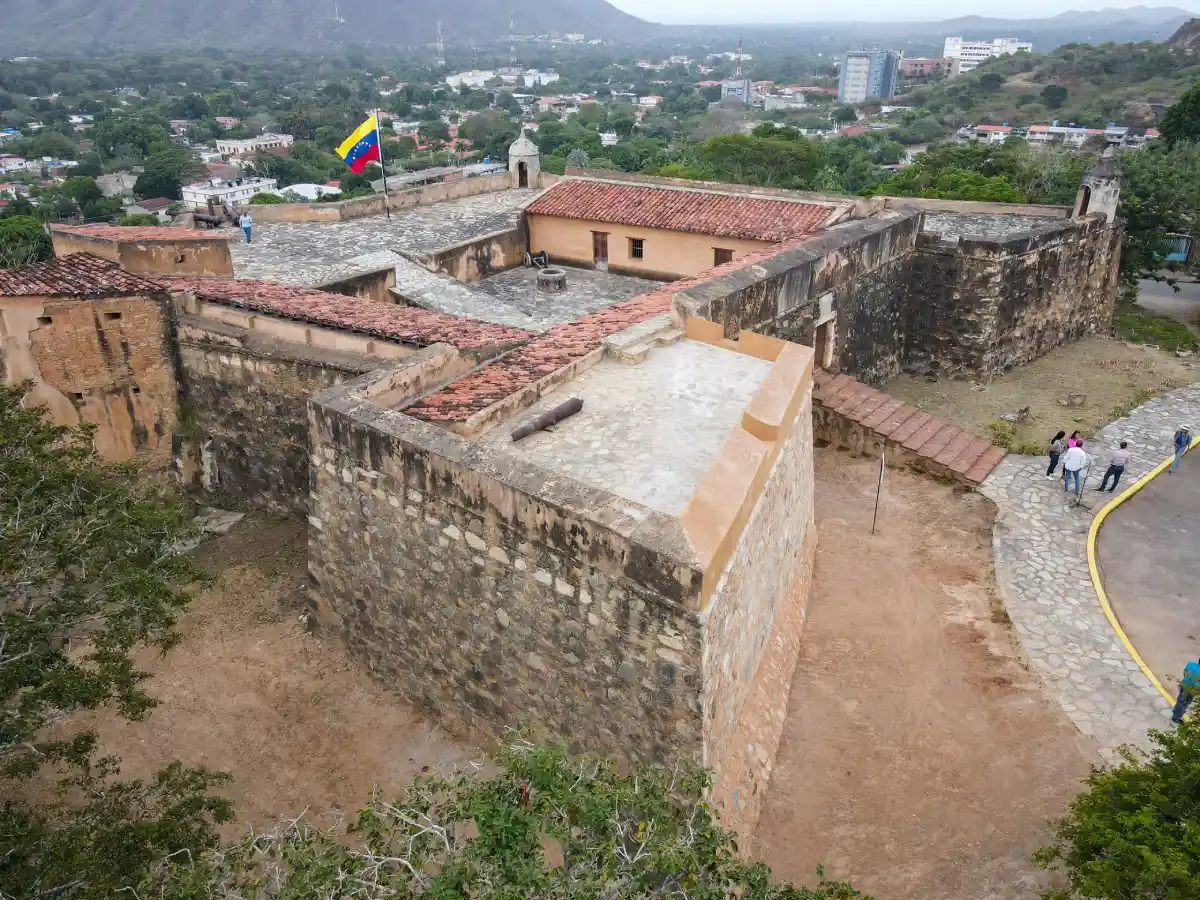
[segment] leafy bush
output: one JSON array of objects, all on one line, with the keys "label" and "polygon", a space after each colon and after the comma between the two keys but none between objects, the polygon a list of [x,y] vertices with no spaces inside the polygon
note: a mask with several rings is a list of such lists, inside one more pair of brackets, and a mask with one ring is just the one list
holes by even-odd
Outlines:
[{"label": "leafy bush", "polygon": [[1200,349],[1200,338],[1184,324],[1170,317],[1145,310],[1129,302],[1119,302],[1114,309],[1112,324],[1114,336],[1121,340],[1156,345],[1170,353],[1179,350],[1190,351]]},{"label": "leafy bush", "polygon": [[253,195],[249,201],[250,205],[266,205],[283,204],[288,202],[286,198],[277,194],[267,192],[263,192]]},{"label": "leafy bush", "polygon": [[1035,853],[1036,864],[1065,874],[1066,887],[1045,892],[1044,900],[1116,900],[1126,898],[1160,898],[1164,900],[1195,900],[1200,897],[1200,747],[1200,726],[1185,723],[1172,732],[1150,731],[1152,750],[1143,755],[1125,748],[1120,765],[1110,769],[1094,769],[1087,780],[1087,790],[1074,799],[1066,816],[1053,824],[1055,843]]},{"label": "leafy bush", "polygon": [[53,255],[52,245],[41,221],[31,216],[19,216],[0,217],[0,268],[16,266],[50,259]]},{"label": "leafy bush", "polygon": [[160,221],[156,215],[148,213],[125,214],[118,222],[118,226],[156,226],[160,225]]}]

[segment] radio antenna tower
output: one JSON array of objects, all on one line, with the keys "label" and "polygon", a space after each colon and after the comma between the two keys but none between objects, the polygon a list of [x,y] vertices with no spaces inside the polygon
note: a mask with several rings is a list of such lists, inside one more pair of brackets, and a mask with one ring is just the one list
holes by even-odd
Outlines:
[{"label": "radio antenna tower", "polygon": [[736,79],[740,81],[743,77],[742,44],[742,39],[739,35],[738,42]]},{"label": "radio antenna tower", "polygon": [[510,66],[516,66],[515,35],[514,15],[510,10],[509,33],[509,39],[510,47],[509,62]]},{"label": "radio antenna tower", "polygon": [[436,25],[437,33],[435,66],[440,69],[445,67],[444,46],[441,21],[437,20]]}]

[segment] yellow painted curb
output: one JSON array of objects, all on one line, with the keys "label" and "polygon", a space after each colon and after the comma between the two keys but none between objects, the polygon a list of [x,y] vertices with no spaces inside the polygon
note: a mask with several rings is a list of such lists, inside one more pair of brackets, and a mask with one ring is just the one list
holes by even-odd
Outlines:
[{"label": "yellow painted curb", "polygon": [[[1140,490],[1169,467],[1174,458],[1174,453],[1145,475],[1107,503],[1093,519],[1089,529],[1087,544],[1088,567],[1093,585],[1105,615],[1117,636],[1135,662],[1157,690],[1169,703],[1174,704],[1176,699],[1163,685],[1145,662],[1122,627],[1109,601],[1102,584],[1096,560],[1095,547],[1097,535],[1107,515]],[[1200,444],[1200,437],[1194,437],[1189,447],[1189,452]]]}]

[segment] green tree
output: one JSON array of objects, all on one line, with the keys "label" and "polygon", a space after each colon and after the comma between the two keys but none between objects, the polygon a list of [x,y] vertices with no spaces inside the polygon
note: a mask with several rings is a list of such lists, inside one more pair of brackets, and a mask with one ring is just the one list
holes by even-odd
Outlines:
[{"label": "green tree", "polygon": [[[31,216],[11,215],[0,218],[0,269],[51,259],[53,255],[52,245],[41,221]],[[0,753],[4,749],[0,737]]]},{"label": "green tree", "polygon": [[[206,795],[221,776],[173,764],[149,782],[118,782],[114,759],[93,760],[95,737],[87,733],[55,740],[44,738],[43,726],[63,714],[110,704],[133,719],[144,715],[154,702],[141,688],[146,675],[135,668],[130,653],[144,645],[166,650],[175,643],[174,619],[186,602],[185,587],[199,575],[192,561],[177,548],[190,531],[186,510],[129,466],[103,464],[94,455],[94,426],[61,427],[48,423],[45,408],[22,402],[31,385],[0,386],[0,672],[0,811],[0,892],[13,897],[68,897],[95,900],[117,896],[169,853],[195,853],[216,845],[215,825],[230,818],[229,803]],[[24,777],[45,764],[68,767],[55,800],[34,805],[17,798],[11,779]]]},{"label": "green tree", "polygon": [[852,106],[844,105],[834,109],[831,117],[834,122],[841,125],[851,124],[857,121],[857,114]]},{"label": "green tree", "polygon": [[136,213],[123,215],[117,224],[123,227],[159,226],[161,224],[157,216],[151,213]]},{"label": "green tree", "polygon": [[1067,88],[1059,85],[1048,85],[1040,92],[1040,102],[1047,108],[1052,110],[1061,108],[1066,103],[1069,93]]},{"label": "green tree", "polygon": [[768,866],[739,857],[732,836],[720,828],[704,798],[708,774],[685,762],[673,769],[638,765],[627,771],[601,760],[571,757],[559,747],[538,747],[513,738],[497,753],[498,774],[447,779],[418,776],[404,799],[390,801],[377,794],[360,812],[347,836],[294,821],[203,857],[174,856],[138,886],[138,895],[171,900],[197,900],[234,896],[248,900],[284,897],[349,897],[365,900],[424,896],[430,898],[599,900],[619,897],[740,898],[744,900],[853,900],[862,896],[848,884],[822,881],[815,890],[772,881]]},{"label": "green tree", "polygon": [[1122,246],[1121,269],[1124,280],[1128,283],[1155,273],[1163,267],[1170,235],[1182,234],[1200,238],[1200,224],[1196,219],[1196,210],[1200,208],[1200,144],[1178,143],[1173,146],[1152,145],[1142,150],[1122,153],[1119,160],[1124,171],[1125,181],[1120,200],[1119,214],[1125,221],[1126,229]]},{"label": "green tree", "polygon": [[1200,894],[1200,726],[1186,723],[1171,732],[1150,731],[1152,747],[1147,755],[1124,751],[1122,762],[1114,768],[1094,769],[1087,781],[1087,790],[1074,799],[1067,815],[1054,824],[1055,842],[1034,856],[1040,866],[1061,870],[1066,876],[1066,887],[1045,892],[1045,900],[1115,900],[1119,898],[1161,898],[1165,900],[1196,900]]},{"label": "green tree", "polygon": [[282,204],[288,202],[286,198],[278,194],[267,192],[261,192],[251,197],[249,205],[269,205]]},{"label": "green tree", "polygon": [[1160,126],[1160,132],[1169,146],[1179,142],[1193,142],[1200,141],[1200,83],[1189,90],[1174,104],[1167,109]]},{"label": "green tree", "polygon": [[450,141],[450,135],[448,125],[444,122],[440,120],[428,120],[421,122],[418,128],[418,135],[423,143],[432,144],[436,145],[440,142]]},{"label": "green tree", "polygon": [[204,172],[203,167],[188,148],[172,146],[154,153],[146,159],[143,172],[137,179],[134,186],[134,193],[137,198],[142,199],[161,197],[174,200],[179,199],[181,186],[188,181]]}]

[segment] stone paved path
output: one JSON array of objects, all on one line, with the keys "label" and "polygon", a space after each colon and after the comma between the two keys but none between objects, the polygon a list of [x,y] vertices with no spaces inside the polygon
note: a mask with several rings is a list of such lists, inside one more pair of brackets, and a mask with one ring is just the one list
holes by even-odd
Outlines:
[{"label": "stone paved path", "polygon": [[1047,458],[1009,455],[979,488],[1000,507],[993,539],[996,573],[1007,609],[1028,658],[1081,732],[1094,738],[1105,756],[1124,743],[1146,746],[1146,729],[1169,727],[1169,706],[1128,654],[1104,616],[1089,576],[1086,546],[1091,519],[1113,495],[1092,490],[1100,484],[1109,451],[1120,440],[1127,440],[1132,454],[1121,487],[1128,487],[1170,454],[1172,434],[1180,424],[1200,424],[1200,385],[1192,385],[1151,400],[1104,428],[1088,442],[1093,463],[1081,506],[1075,507],[1060,478],[1046,479]]}]

